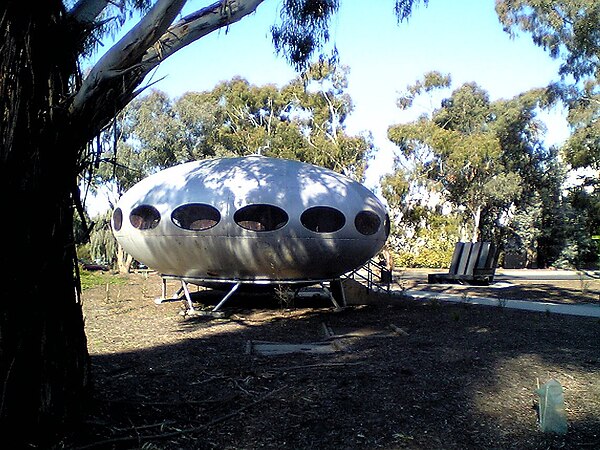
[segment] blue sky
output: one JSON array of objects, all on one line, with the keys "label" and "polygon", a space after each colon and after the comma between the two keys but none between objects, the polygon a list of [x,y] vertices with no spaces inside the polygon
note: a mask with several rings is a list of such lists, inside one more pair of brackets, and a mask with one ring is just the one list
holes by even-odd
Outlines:
[{"label": "blue sky", "polygon": [[[544,86],[558,78],[558,62],[551,59],[546,52],[533,44],[528,34],[513,39],[502,30],[494,9],[494,0],[430,0],[428,6],[419,5],[408,21],[398,24],[393,11],[393,0],[342,0],[340,11],[331,23],[332,40],[338,48],[341,63],[350,67],[349,91],[356,108],[346,123],[348,132],[352,134],[367,130],[373,133],[378,152],[367,175],[366,186],[375,189],[380,176],[391,168],[395,146],[386,139],[387,127],[393,124],[408,121],[414,117],[398,109],[395,104],[399,92],[431,69],[452,74],[453,89],[465,82],[474,81],[488,91],[492,100],[512,97],[531,88]],[[283,57],[275,55],[268,28],[277,21],[279,0],[267,0],[251,15],[232,25],[227,32],[221,30],[203,38],[174,55],[162,64],[153,75],[154,81],[163,77],[154,87],[176,97],[187,91],[210,90],[220,81],[239,75],[256,84],[274,83],[282,86],[296,75]],[[567,133],[561,113],[548,116],[547,142],[556,143],[565,138]],[[190,1],[189,11],[205,5],[207,1]]]},{"label": "blue sky", "polygon": [[[488,91],[492,99],[512,97],[531,88],[544,86],[558,78],[558,62],[553,60],[525,34],[513,39],[502,30],[494,9],[494,0],[430,0],[428,6],[419,5],[408,21],[398,24],[393,12],[393,0],[361,1],[346,0],[341,2],[341,9],[332,22],[332,38],[338,49],[341,63],[350,66],[349,91],[356,108],[346,124],[349,132],[371,131],[379,149],[366,183],[371,187],[392,165],[394,146],[385,138],[389,125],[409,120],[413,117],[394,106],[398,92],[431,69],[452,74],[453,88],[473,80]],[[239,75],[256,84],[275,83],[281,86],[296,75],[283,58],[275,55],[268,28],[278,19],[278,1],[266,0],[254,14],[231,26],[227,32],[219,31],[198,41],[167,60],[156,72],[154,79],[166,77],[154,86],[176,97],[187,91],[211,89],[218,82]],[[565,136],[566,130],[560,116],[549,117],[547,138],[549,143],[560,142]],[[192,9],[203,2],[191,2]]]}]

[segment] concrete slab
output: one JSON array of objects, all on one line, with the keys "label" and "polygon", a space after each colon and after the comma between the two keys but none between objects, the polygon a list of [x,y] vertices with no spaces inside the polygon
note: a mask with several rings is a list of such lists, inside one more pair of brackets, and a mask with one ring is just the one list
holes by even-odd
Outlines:
[{"label": "concrete slab", "polygon": [[[578,280],[582,277],[600,279],[600,271],[590,270],[583,270],[579,271],[575,270],[553,269],[508,269],[498,268],[495,272],[495,281],[508,281],[512,279],[545,280]],[[396,269],[393,275],[398,279],[404,278],[408,279],[427,280],[427,273],[447,273],[449,269]]]},{"label": "concrete slab", "polygon": [[455,294],[446,294],[430,291],[416,291],[406,290],[402,293],[408,297],[417,300],[430,300],[435,299],[439,301],[459,303],[465,303],[465,300],[470,304],[501,307],[539,312],[600,318],[600,305],[586,304],[559,304],[555,303],[507,299],[501,299],[486,297],[467,297],[467,299],[463,296]]},{"label": "concrete slab", "polygon": [[323,342],[299,344],[272,342],[249,341],[247,344],[247,353],[268,356],[284,355],[293,353],[316,354],[330,354],[340,351],[339,346],[332,342]]}]

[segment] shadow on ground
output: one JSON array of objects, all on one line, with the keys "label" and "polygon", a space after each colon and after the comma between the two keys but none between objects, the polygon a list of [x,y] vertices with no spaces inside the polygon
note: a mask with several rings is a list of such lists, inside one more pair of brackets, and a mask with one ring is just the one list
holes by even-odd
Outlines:
[{"label": "shadow on ground", "polygon": [[[124,295],[119,302],[107,302],[88,293],[86,311],[95,382],[94,399],[90,402],[85,424],[62,443],[69,448],[159,448],[164,449],[253,448],[337,449],[344,448],[422,449],[507,448],[600,448],[600,323],[593,319],[514,311],[498,307],[413,302],[397,297],[386,305],[354,306],[337,313],[323,300],[308,305],[285,305],[260,297],[233,300],[224,319],[204,317],[184,318],[177,303],[155,305],[147,298]],[[537,427],[535,386],[553,377],[564,385],[569,428],[566,436],[543,435]],[[335,341],[337,352],[325,354],[295,353],[277,356],[261,356],[248,351],[250,341],[301,343]]]}]

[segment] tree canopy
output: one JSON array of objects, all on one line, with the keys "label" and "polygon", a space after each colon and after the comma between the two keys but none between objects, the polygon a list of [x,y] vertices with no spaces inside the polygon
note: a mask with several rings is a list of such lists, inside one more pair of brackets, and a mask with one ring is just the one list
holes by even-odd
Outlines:
[{"label": "tree canopy", "polygon": [[[394,189],[408,196],[415,195],[422,197],[425,192],[433,192],[442,195],[438,202],[447,202],[455,213],[465,210],[464,222],[470,226],[470,239],[494,239],[497,243],[506,227],[501,228],[500,223],[511,223],[506,219],[527,210],[530,221],[533,206],[539,203],[541,189],[558,188],[553,182],[560,174],[549,169],[556,161],[556,152],[546,149],[542,141],[544,128],[537,118],[538,107],[546,104],[547,90],[537,89],[520,95],[512,99],[491,101],[486,91],[475,83],[466,83],[452,91],[450,95],[442,100],[439,107],[422,115],[414,122],[390,126],[388,136],[398,147],[400,153],[396,173],[384,180],[384,193]],[[400,94],[399,107],[410,107],[418,96],[431,94],[434,89],[448,90],[451,85],[451,76],[433,72],[427,74]],[[542,215],[538,215],[535,220],[539,231],[533,238],[525,239],[525,227],[514,227],[514,232],[532,248],[536,247],[541,228]],[[404,216],[415,223],[414,212],[405,211]],[[418,205],[417,219],[427,212]]]},{"label": "tree canopy", "polygon": [[549,87],[554,96],[563,100],[569,110],[568,121],[573,131],[563,150],[566,157],[573,167],[590,167],[600,170],[600,127],[598,123],[600,96],[599,86],[600,78],[600,33],[598,27],[600,20],[600,4],[594,0],[563,0],[550,2],[542,0],[497,0],[496,10],[505,30],[514,35],[518,30],[530,33],[534,42],[548,51],[551,56],[562,61],[560,71],[563,81]]},{"label": "tree canopy", "polygon": [[520,30],[530,33],[534,42],[549,52],[552,57],[563,59],[559,74],[566,75],[571,75],[577,80],[587,77],[598,78],[600,59],[600,34],[598,30],[598,24],[600,20],[600,4],[594,0],[560,0],[556,1],[538,0],[496,0],[496,10],[499,18],[507,32],[515,34],[516,30]]}]

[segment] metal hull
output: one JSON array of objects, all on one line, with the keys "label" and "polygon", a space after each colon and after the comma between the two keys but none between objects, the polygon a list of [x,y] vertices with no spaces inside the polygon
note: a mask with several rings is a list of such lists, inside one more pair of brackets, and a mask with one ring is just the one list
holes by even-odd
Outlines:
[{"label": "metal hull", "polygon": [[[362,265],[383,248],[388,232],[386,209],[371,192],[359,183],[329,170],[301,162],[255,156],[251,157],[213,159],[184,164],[164,170],[143,180],[124,195],[118,204],[113,217],[113,231],[119,243],[136,259],[162,274],[189,279],[242,280],[270,281],[279,280],[294,281],[331,279]],[[185,229],[175,215],[190,205],[213,210],[210,223],[208,228],[199,230]],[[267,209],[269,220],[273,220],[273,211],[281,215],[281,222],[266,230],[250,229],[242,211],[261,213]],[[151,207],[155,217],[147,229],[140,229],[131,214],[140,208]],[[329,226],[340,228],[331,232],[317,223],[325,214],[334,211],[342,220]],[[378,227],[368,229],[369,234],[360,233],[360,218],[366,214]]]}]

